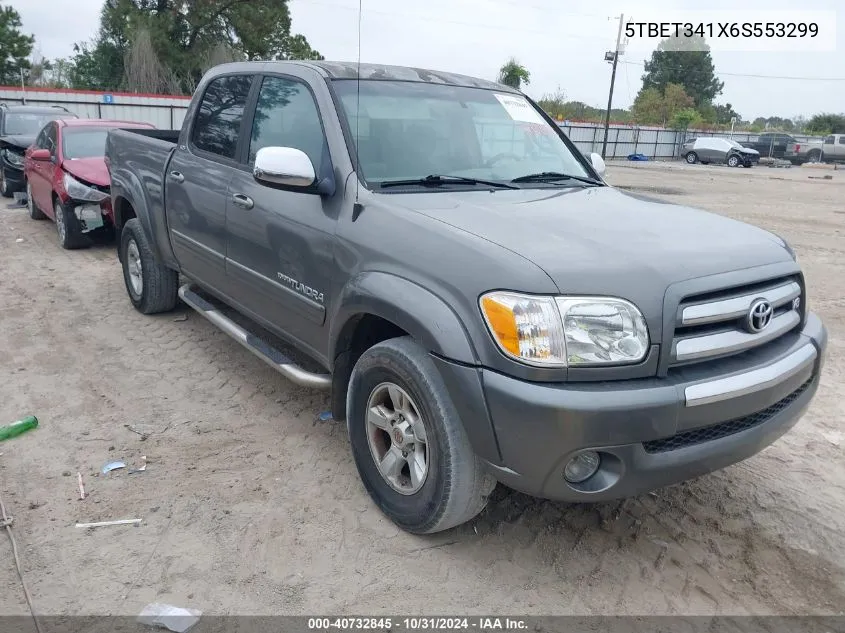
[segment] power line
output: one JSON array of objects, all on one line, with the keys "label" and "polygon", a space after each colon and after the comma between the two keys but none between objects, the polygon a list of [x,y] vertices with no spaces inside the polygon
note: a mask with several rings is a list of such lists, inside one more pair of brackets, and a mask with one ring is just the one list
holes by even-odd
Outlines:
[{"label": "power line", "polygon": [[[729,72],[715,71],[716,76],[729,76],[749,78],[777,79],[786,80],[817,81],[845,81],[845,77],[812,77],[790,76],[763,75],[759,74],[730,73]],[[644,62],[640,62],[626,61],[622,60],[622,64],[644,66]]]},{"label": "power line", "polygon": [[[597,34],[589,35],[557,31],[553,32],[546,30],[520,28],[512,25],[502,26],[482,23],[447,19],[439,16],[428,16],[416,14],[398,13],[400,12],[369,9],[366,13],[383,15],[433,22],[441,24],[452,24],[508,32],[529,33],[557,39],[564,38],[593,40],[606,36]],[[357,11],[356,7],[328,2],[322,2],[318,0],[308,0],[307,5],[319,5],[331,7],[337,9],[343,9]],[[570,15],[568,14],[555,12],[555,15]],[[589,17],[607,17],[598,15]],[[588,14],[571,14],[575,16]]]}]

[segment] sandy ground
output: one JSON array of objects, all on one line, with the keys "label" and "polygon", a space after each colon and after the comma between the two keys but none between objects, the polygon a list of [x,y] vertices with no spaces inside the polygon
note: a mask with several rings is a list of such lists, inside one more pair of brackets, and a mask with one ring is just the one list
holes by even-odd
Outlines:
[{"label": "sandy ground", "polygon": [[[842,416],[845,391],[845,172],[819,170],[613,164],[609,168],[609,181],[683,204],[699,206],[775,230],[793,243],[808,276],[812,307],[824,317],[831,335],[827,372],[811,409],[795,430],[756,457],[721,472],[624,502],[591,506],[553,503],[498,489],[485,512],[470,524],[432,537],[414,537],[397,529],[374,508],[358,479],[342,425],[316,419],[328,407],[325,395],[294,387],[188,309],[146,318],[131,309],[112,246],[67,253],[58,248],[54,224],[29,220],[24,209],[0,208],[0,422],[36,413],[42,424],[37,430],[0,445],[0,490],[14,522],[26,574],[39,614],[136,614],[147,602],[160,601],[220,614],[406,613],[653,614],[833,614],[845,609],[845,469]],[[0,535],[0,615],[27,612],[5,536]],[[74,528],[76,521],[143,518],[140,527]],[[98,474],[104,463],[118,459],[137,467],[146,455],[146,472]],[[90,497],[78,500],[76,474],[81,471]],[[831,173],[831,181],[807,178]]]}]

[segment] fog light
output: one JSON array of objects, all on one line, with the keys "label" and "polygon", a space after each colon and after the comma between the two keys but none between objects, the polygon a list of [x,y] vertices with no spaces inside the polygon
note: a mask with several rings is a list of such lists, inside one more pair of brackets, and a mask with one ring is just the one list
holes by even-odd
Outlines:
[{"label": "fog light", "polygon": [[564,469],[564,478],[571,483],[580,483],[592,477],[598,470],[600,463],[600,455],[594,451],[585,451],[572,458],[566,465]]}]

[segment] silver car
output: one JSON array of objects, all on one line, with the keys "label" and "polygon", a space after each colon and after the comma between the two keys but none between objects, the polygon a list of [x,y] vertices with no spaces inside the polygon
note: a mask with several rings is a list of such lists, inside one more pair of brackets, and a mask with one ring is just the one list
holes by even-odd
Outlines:
[{"label": "silver car", "polygon": [[759,161],[759,152],[753,149],[745,147],[734,140],[714,137],[699,137],[685,142],[682,147],[681,155],[687,163],[692,164],[699,162],[707,164],[712,162],[726,164],[731,167],[749,167]]}]

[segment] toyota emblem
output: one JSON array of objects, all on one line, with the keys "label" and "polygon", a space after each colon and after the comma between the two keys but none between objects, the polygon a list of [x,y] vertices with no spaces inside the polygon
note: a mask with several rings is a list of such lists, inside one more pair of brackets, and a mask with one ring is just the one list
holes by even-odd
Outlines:
[{"label": "toyota emblem", "polygon": [[766,299],[760,299],[753,302],[749,310],[746,320],[746,326],[749,332],[754,333],[758,333],[764,330],[771,322],[773,315],[773,307]]}]

